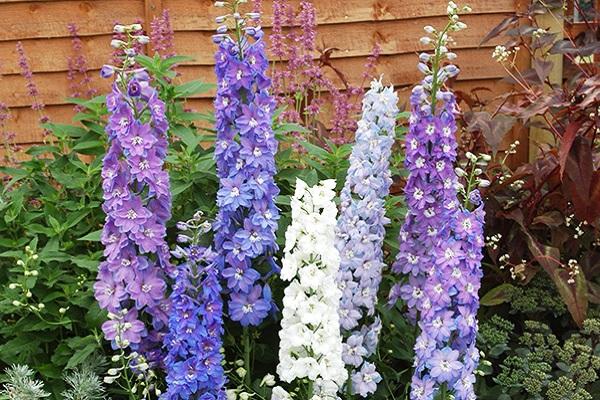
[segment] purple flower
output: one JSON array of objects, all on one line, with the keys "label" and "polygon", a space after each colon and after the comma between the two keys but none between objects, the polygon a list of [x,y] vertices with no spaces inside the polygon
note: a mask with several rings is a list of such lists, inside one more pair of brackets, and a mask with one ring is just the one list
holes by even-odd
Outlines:
[{"label": "purple flower", "polygon": [[129,233],[127,232],[135,233],[139,231],[144,223],[152,216],[152,213],[143,206],[140,198],[136,196],[123,203],[121,208],[113,214],[115,219],[114,222],[115,226],[123,233]]},{"label": "purple flower", "polygon": [[227,279],[227,287],[230,289],[235,289],[239,290],[243,292],[248,292],[253,286],[256,281],[260,278],[260,274],[255,270],[251,268],[230,267],[222,270],[222,276]]},{"label": "purple flower", "polygon": [[214,104],[217,135],[214,154],[219,180],[217,203],[219,210],[215,223],[214,247],[220,256],[217,261],[230,289],[228,313],[231,318],[245,326],[260,324],[273,306],[270,299],[260,298],[263,279],[253,266],[258,260],[267,265],[274,265],[272,255],[278,250],[275,238],[279,216],[274,200],[279,193],[273,178],[276,171],[274,158],[278,145],[272,130],[272,117],[276,104],[269,92],[270,81],[267,75],[268,63],[260,29],[252,25],[254,30],[244,30],[238,38],[223,32],[218,34],[215,70],[217,77],[218,88]]},{"label": "purple flower", "polygon": [[114,67],[110,65],[103,65],[100,72],[102,78],[107,78],[112,77],[115,71]]},{"label": "purple flower", "polygon": [[430,375],[435,378],[440,382],[448,382],[453,381],[460,375],[463,364],[458,359],[460,354],[457,350],[453,350],[448,347],[446,347],[441,350],[434,351],[430,359],[427,361],[430,369]]},{"label": "purple flower", "polygon": [[130,80],[127,87],[127,91],[128,95],[132,97],[137,97],[141,95],[142,89],[140,82],[134,79],[135,80]]},{"label": "purple flower", "polygon": [[[418,322],[420,332],[415,345],[415,366],[410,400],[432,399],[443,383],[459,400],[474,399],[473,384],[478,358],[475,342],[477,334],[476,314],[479,306],[477,292],[480,286],[484,215],[479,193],[471,193],[467,200],[457,191],[458,179],[453,170],[457,153],[455,113],[456,103],[453,93],[446,91],[430,92],[435,80],[438,84],[457,72],[456,68],[445,66],[442,73],[425,76],[421,84],[414,88],[411,95],[411,113],[409,131],[406,138],[407,148],[405,163],[409,176],[405,191],[409,209],[399,237],[399,253],[392,269],[397,273],[409,274],[408,283],[395,285],[390,294],[391,304],[401,297],[409,308],[409,316]],[[478,207],[473,210],[461,205],[472,198],[471,204]]]},{"label": "purple flower", "polygon": [[362,366],[360,370],[352,375],[353,392],[363,397],[368,397],[368,395],[375,392],[377,388],[377,385],[382,379],[381,375],[376,371],[374,363],[365,362]]},{"label": "purple flower", "polygon": [[232,320],[239,321],[242,326],[257,325],[267,316],[271,306],[262,296],[262,288],[256,284],[248,294],[232,292],[229,304],[229,310]]},{"label": "purple flower", "polygon": [[[111,92],[106,99],[109,115],[106,130],[109,141],[109,148],[103,161],[102,184],[104,203],[101,207],[107,216],[102,235],[106,260],[101,265],[95,287],[95,293],[101,307],[110,311],[111,320],[103,325],[107,339],[113,341],[113,346],[124,348],[131,344],[137,352],[143,354],[152,367],[163,363],[162,339],[165,331],[169,306],[165,298],[166,284],[164,278],[171,270],[168,247],[166,243],[166,224],[170,216],[171,201],[168,175],[163,168],[168,146],[167,135],[168,126],[164,113],[164,104],[150,83],[150,76],[142,70],[131,70],[129,66],[121,67],[104,66],[102,76],[116,75]],[[118,329],[124,330],[124,338],[118,336]],[[141,321],[148,321],[148,327]]]},{"label": "purple flower", "polygon": [[114,280],[111,274],[103,274],[102,279],[97,281],[94,285],[95,296],[101,308],[104,308],[110,311],[116,311],[120,307],[120,303],[123,299],[125,295],[125,291],[121,282]]},{"label": "purple flower", "polygon": [[118,315],[112,319],[103,323],[102,328],[106,339],[111,341],[115,340],[120,347],[128,347],[125,343],[136,344],[140,343],[146,328],[143,323],[138,318],[137,310],[131,309],[124,314]]},{"label": "purple flower", "polygon": [[159,277],[157,269],[148,268],[146,270],[140,271],[132,282],[127,285],[127,290],[131,297],[136,303],[136,307],[141,308],[147,305],[151,307],[157,304],[157,302],[163,298],[166,285],[162,277]]},{"label": "purple flower", "polygon": [[[374,371],[375,366],[365,360],[376,352],[380,322],[378,318],[374,317],[377,294],[382,277],[383,261],[383,242],[385,235],[385,225],[390,221],[385,217],[384,198],[388,195],[391,182],[389,163],[394,137],[398,98],[392,87],[384,87],[380,81],[374,80],[363,101],[363,113],[356,132],[356,142],[353,147],[345,185],[340,196],[341,204],[340,218],[337,223],[337,236],[336,245],[341,257],[341,267],[338,276],[338,285],[343,294],[341,302],[340,315],[342,330],[347,339],[344,345],[344,362],[352,367],[361,370],[352,374],[353,391],[365,397],[374,392],[381,377]],[[366,374],[366,368],[373,371]],[[371,379],[376,374],[379,379]]]}]

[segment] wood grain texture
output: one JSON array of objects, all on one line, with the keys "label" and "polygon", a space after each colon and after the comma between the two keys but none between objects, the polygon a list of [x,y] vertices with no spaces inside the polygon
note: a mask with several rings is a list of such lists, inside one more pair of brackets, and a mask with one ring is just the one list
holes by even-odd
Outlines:
[{"label": "wood grain texture", "polygon": [[[462,50],[456,63],[462,70],[458,80],[501,78],[503,74],[503,68],[498,63],[480,62],[490,58],[490,48],[475,48]],[[383,56],[379,59],[378,73],[382,74],[392,83],[397,86],[414,84],[422,77],[416,69],[417,58],[413,53]],[[67,75],[62,72],[55,72],[35,75],[35,81],[40,93],[39,100],[48,105],[65,104],[65,99],[71,96]],[[11,75],[3,77],[0,81],[0,97],[11,106],[26,106],[31,104],[31,99],[28,94],[24,79],[19,75]],[[351,57],[335,60],[335,67],[344,73],[348,81],[355,84],[359,84],[363,81],[362,74],[365,61],[364,57]],[[182,82],[199,79],[205,82],[216,83],[213,67],[200,65],[190,66],[184,65],[179,68]],[[109,84],[107,80],[101,79],[97,71],[90,71],[93,83],[101,92],[107,92]],[[331,70],[327,68],[326,73],[336,84],[337,88],[343,88],[342,84]],[[208,98],[214,96],[214,92],[207,92],[198,96]]]},{"label": "wood grain texture", "polygon": [[[56,0],[52,1],[36,1],[0,2],[0,40],[16,40],[32,38],[68,37],[65,26],[68,22],[76,22],[80,27],[80,34],[85,36],[110,33],[114,20],[129,22],[138,19],[143,21],[149,12],[144,0],[91,0],[85,1]],[[319,24],[346,24],[356,22],[392,20],[406,20],[431,16],[445,16],[447,2],[438,0],[410,1],[388,0],[320,0],[315,2]],[[213,6],[213,0],[162,0],[162,7],[170,10],[175,30],[201,30],[212,31],[215,26],[214,19],[221,11]],[[475,0],[470,2],[475,14],[500,13],[514,11],[514,0]],[[264,20],[267,27],[272,17],[272,0],[262,2],[265,12]]]},{"label": "wood grain texture", "polygon": [[105,34],[111,32],[116,20],[125,21],[143,20],[145,15],[144,0],[92,0],[90,1],[56,1],[34,2],[23,2],[0,4],[0,41],[29,39],[34,38],[44,39],[52,37],[68,37],[66,25],[72,22],[77,24],[81,35],[88,35]]},{"label": "wood grain texture", "polygon": [[[8,123],[7,127],[9,131],[16,131],[20,133],[18,138],[20,143],[39,143],[42,139],[42,130],[38,125],[39,114],[28,107],[16,107],[11,110],[12,118]],[[481,93],[483,99],[491,100],[499,93],[507,92],[511,89],[511,85],[496,79],[477,79],[473,80],[458,81],[455,86],[456,89],[468,92],[475,88],[484,86],[492,89],[492,92],[485,92]],[[64,123],[71,123],[73,115],[73,109],[71,105],[53,105],[47,107],[44,111],[53,122]],[[202,112],[210,112],[212,109],[212,98],[198,98],[189,100],[186,107],[195,111]],[[400,100],[400,108],[406,108],[412,85],[407,86],[397,86],[397,90]],[[329,121],[331,117],[331,113],[326,109],[321,117],[322,121]],[[324,94],[325,99],[329,98],[329,94]]]},{"label": "wood grain texture", "polygon": [[[199,79],[214,83],[213,61],[214,45],[211,38],[219,10],[214,8],[212,0],[0,0],[0,82],[0,99],[12,108],[13,119],[8,123],[9,130],[18,132],[18,141],[22,143],[35,143],[41,140],[41,130],[38,126],[39,115],[28,107],[32,104],[19,70],[15,46],[17,39],[23,42],[41,94],[39,99],[48,105],[45,111],[52,121],[65,123],[71,121],[73,109],[65,100],[70,94],[66,71],[68,58],[73,55],[66,24],[73,21],[78,26],[93,83],[101,91],[109,90],[109,82],[98,77],[98,69],[109,60],[111,52],[109,45],[113,23],[117,20],[125,24],[139,19],[148,28],[150,20],[163,9],[169,9],[175,33],[175,46],[178,53],[192,56],[195,60],[181,67],[181,80]],[[315,0],[319,25],[317,42],[320,48],[337,48],[332,57],[334,65],[347,75],[349,81],[356,84],[362,82],[363,64],[377,41],[382,45],[382,55],[378,71],[384,74],[384,79],[398,86],[401,98],[406,99],[410,87],[421,78],[415,67],[417,60],[416,53],[421,49],[418,43],[424,25],[440,26],[445,23],[446,0]],[[472,0],[473,13],[463,18],[470,28],[455,35],[457,43],[455,49],[459,56],[457,62],[462,71],[457,87],[466,89],[478,86],[487,86],[493,88],[492,96],[510,89],[509,85],[499,82],[504,72],[490,57],[494,42],[478,49],[480,39],[507,14],[514,11],[517,4],[525,0]],[[202,111],[210,110],[213,93],[207,93],[189,101],[190,106]],[[265,31],[270,32],[272,0],[263,0]],[[336,86],[343,87],[336,78]],[[294,5],[300,0],[289,0]]]},{"label": "wood grain texture", "polygon": [[[366,22],[353,23],[350,30],[347,25],[326,25],[319,28],[317,44],[321,48],[337,48],[332,57],[336,59],[350,57],[368,57],[376,43],[380,44],[384,55],[414,53],[423,49],[416,39],[422,34],[423,25],[433,25],[442,23],[442,19],[438,17],[430,17],[417,20]],[[69,57],[74,57],[70,38],[52,38],[44,40],[26,40],[22,42],[34,72],[51,72],[66,71]],[[198,31],[176,32],[175,39],[175,46],[179,54],[189,55],[195,59],[188,65],[214,65],[213,51],[215,47],[211,40],[212,32]],[[479,16],[470,16],[463,18],[470,28],[454,35],[456,42],[455,49],[475,48],[488,30],[488,26],[494,26],[504,18],[504,14],[490,14]],[[98,69],[109,60],[111,52],[109,45],[111,38],[109,34],[82,38],[83,50],[91,69]],[[5,75],[20,73],[14,41],[0,42],[0,52],[3,56],[0,72]],[[498,43],[493,41],[484,47],[493,47]],[[267,36],[271,29],[266,29]],[[402,34],[398,34],[400,27]]]}]

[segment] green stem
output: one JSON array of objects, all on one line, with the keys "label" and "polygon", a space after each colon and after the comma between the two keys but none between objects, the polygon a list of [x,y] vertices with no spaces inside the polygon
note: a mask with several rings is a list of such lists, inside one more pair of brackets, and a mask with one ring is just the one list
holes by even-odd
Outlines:
[{"label": "green stem", "polygon": [[352,369],[348,368],[348,376],[346,384],[346,399],[348,400],[352,400],[353,398],[352,391],[352,387],[351,370]]},{"label": "green stem", "polygon": [[309,380],[308,379],[307,390],[307,400],[311,399],[313,395],[314,388],[313,385],[313,381]]},{"label": "green stem", "polygon": [[250,333],[248,327],[244,327],[243,330],[244,364],[246,372],[244,379],[245,384],[250,388],[251,382],[251,352]]},{"label": "green stem", "polygon": [[435,115],[436,104],[437,100],[437,93],[440,87],[438,79],[438,75],[442,56],[440,49],[444,37],[450,28],[451,24],[452,23],[448,23],[444,29],[438,37],[437,42],[435,47],[435,51],[434,58],[432,62],[432,87],[431,92],[432,98],[431,100],[432,114]]}]

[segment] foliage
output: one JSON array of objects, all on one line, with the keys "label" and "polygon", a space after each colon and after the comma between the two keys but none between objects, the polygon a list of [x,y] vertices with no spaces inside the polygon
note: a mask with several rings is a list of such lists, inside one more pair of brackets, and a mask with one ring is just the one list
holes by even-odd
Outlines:
[{"label": "foliage", "polygon": [[564,340],[560,340],[546,324],[531,320],[525,321],[522,332],[514,332],[514,324],[496,315],[482,323],[479,343],[489,360],[493,360],[493,364],[487,361],[487,368],[479,371],[492,378],[480,382],[478,393],[480,399],[506,399],[589,400],[594,399],[600,387],[598,376],[600,372],[600,319],[589,319],[585,321],[581,330],[571,334]]},{"label": "foliage", "polygon": [[[43,376],[52,392],[57,396],[65,387],[61,379],[62,369],[77,367],[92,353],[103,350],[99,327],[105,317],[93,299],[92,286],[101,254],[99,238],[104,216],[101,208],[100,166],[105,147],[104,118],[106,112],[103,96],[87,100],[71,99],[84,109],[74,117],[75,125],[44,124],[54,135],[54,144],[33,145],[27,152],[29,159],[13,167],[0,167],[0,173],[8,176],[0,194],[0,280],[3,284],[0,293],[0,361],[5,364],[20,363],[29,365]],[[173,136],[168,158],[174,202],[172,222],[199,209],[212,213],[217,182],[210,148],[206,149],[199,144],[211,139],[210,130],[200,129],[198,135],[192,124],[197,121],[210,122],[211,116],[184,110],[184,99],[211,87],[201,82],[173,83],[176,75],[171,66],[186,59],[182,57],[164,59],[141,56],[138,61],[152,71],[160,85],[161,98],[170,105],[167,111]]]},{"label": "foliage", "polygon": [[[600,126],[597,111],[600,104],[600,81],[598,77],[598,65],[592,57],[600,51],[598,38],[591,33],[598,29],[598,20],[586,22],[591,29],[573,38],[567,29],[565,38],[545,29],[536,17],[545,13],[558,20],[566,19],[561,8],[563,2],[534,1],[526,12],[509,16],[490,32],[482,42],[505,35],[507,42],[495,48],[493,56],[506,70],[509,82],[514,84],[515,89],[501,97],[493,112],[486,111],[475,95],[462,94],[463,101],[471,108],[464,113],[464,121],[469,135],[464,144],[467,149],[493,153],[495,157],[486,172],[491,184],[486,193],[489,269],[488,282],[500,283],[488,297],[498,304],[507,300],[502,284],[509,282],[525,285],[541,270],[549,276],[576,324],[581,327],[591,305],[600,303],[598,273],[598,229],[600,221],[600,171],[596,160],[599,154],[596,139]],[[516,123],[544,132],[542,143],[529,144],[539,147],[537,155],[528,163],[512,168],[506,162],[509,155],[516,152],[517,141],[504,152],[498,151],[506,135]],[[550,76],[557,55],[566,59],[565,78],[563,83]],[[526,52],[532,60],[532,68],[521,70],[517,61],[518,52]]]},{"label": "foliage", "polygon": [[37,400],[49,397],[50,393],[46,392],[43,387],[43,382],[34,379],[35,372],[28,367],[23,365],[14,365],[5,371],[7,376],[6,381],[0,394],[1,397],[9,400]]}]

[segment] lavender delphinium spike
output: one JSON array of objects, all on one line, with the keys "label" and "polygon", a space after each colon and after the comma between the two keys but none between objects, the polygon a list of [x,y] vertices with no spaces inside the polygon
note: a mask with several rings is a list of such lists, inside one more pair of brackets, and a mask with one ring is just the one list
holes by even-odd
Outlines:
[{"label": "lavender delphinium spike", "polygon": [[391,182],[389,166],[389,159],[395,136],[395,123],[398,112],[397,104],[398,98],[392,87],[384,87],[380,80],[373,80],[370,88],[363,100],[363,115],[359,122],[345,185],[341,193],[340,216],[337,223],[337,236],[336,245],[341,257],[341,266],[338,281],[343,294],[340,309],[340,321],[345,338],[343,355],[344,361],[351,372],[352,382],[352,392],[364,397],[375,392],[381,377],[375,370],[375,366],[367,360],[376,350],[381,321],[375,314],[379,285],[382,280],[384,227],[389,221],[385,216],[384,199],[388,195]]},{"label": "lavender delphinium spike", "polygon": [[457,152],[455,112],[456,102],[454,95],[442,88],[443,82],[459,73],[454,65],[441,66],[442,58],[453,59],[456,55],[447,51],[448,33],[466,27],[459,20],[457,6],[451,2],[448,8],[450,21],[444,31],[438,33],[433,27],[425,27],[429,35],[420,40],[424,44],[439,43],[433,54],[422,53],[420,68],[426,75],[421,84],[414,88],[410,99],[412,111],[406,142],[407,150],[405,164],[410,173],[405,189],[408,213],[400,234],[400,250],[393,268],[395,272],[408,275],[407,282],[393,287],[390,296],[392,303],[400,297],[407,303],[411,317],[417,320],[420,332],[415,345],[415,366],[410,395],[411,400],[432,400],[440,391],[444,397],[451,392],[456,400],[476,400],[473,386],[479,354],[475,346],[477,331],[476,313],[479,305],[477,293],[480,285],[484,213],[477,191],[470,194],[460,193],[460,185],[454,170]]},{"label": "lavender delphinium spike", "polygon": [[211,230],[211,225],[203,219],[200,211],[190,220],[177,225],[186,234],[182,236],[187,243],[186,248],[178,247],[173,253],[176,257],[182,259],[182,263],[177,266],[174,275],[174,284],[170,299],[172,304],[169,319],[169,332],[164,341],[168,352],[165,362],[166,366],[168,388],[161,398],[165,400],[179,400],[194,398],[200,398],[208,400],[226,400],[224,387],[225,379],[222,364],[223,356],[221,352],[223,329],[221,289],[218,266],[214,263],[218,255],[211,249],[201,245],[201,236]]},{"label": "lavender delphinium spike", "polygon": [[[166,223],[170,218],[171,200],[168,174],[164,169],[164,161],[167,151],[167,137],[168,123],[165,116],[165,104],[159,99],[157,91],[151,86],[150,77],[143,69],[133,69],[135,52],[131,43],[140,39],[129,26],[116,26],[124,34],[124,41],[118,43],[124,54],[120,66],[104,66],[101,73],[105,77],[115,76],[113,87],[106,100],[109,116],[106,128],[109,141],[109,148],[104,158],[102,171],[104,200],[102,208],[107,215],[101,238],[105,247],[104,254],[105,260],[100,264],[97,282],[94,286],[96,298],[102,308],[108,311],[110,320],[102,326],[108,340],[112,341],[115,348],[129,348],[143,355],[152,366],[162,361],[162,339],[167,323],[168,304],[165,298],[166,285],[164,277],[171,269],[169,250],[165,241]],[[152,325],[146,326],[142,321],[142,315],[148,316]],[[120,335],[114,336],[115,329]]]},{"label": "lavender delphinium spike", "polygon": [[[215,157],[220,184],[217,199],[219,210],[215,223],[215,250],[219,255],[216,262],[221,266],[229,294],[228,311],[230,318],[244,326],[259,325],[273,308],[269,285],[264,283],[259,270],[268,274],[278,270],[272,257],[277,248],[275,237],[279,212],[274,202],[279,191],[274,181],[275,167],[274,157],[278,146],[271,127],[275,103],[269,92],[270,82],[266,74],[268,64],[262,30],[246,23],[247,19],[257,20],[259,15],[255,13],[240,14],[238,7],[240,0],[229,2],[217,2],[221,7],[228,8],[229,16],[216,18],[220,25],[213,40],[219,45],[216,55],[216,71],[218,86],[215,107],[217,138],[215,145]],[[229,36],[227,22],[233,24],[233,37]]]}]

